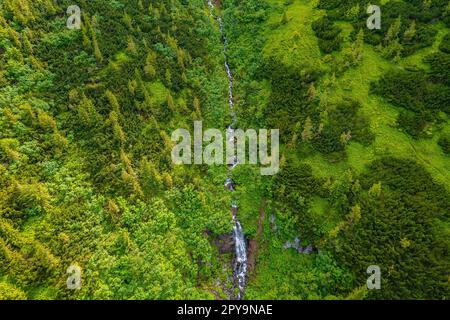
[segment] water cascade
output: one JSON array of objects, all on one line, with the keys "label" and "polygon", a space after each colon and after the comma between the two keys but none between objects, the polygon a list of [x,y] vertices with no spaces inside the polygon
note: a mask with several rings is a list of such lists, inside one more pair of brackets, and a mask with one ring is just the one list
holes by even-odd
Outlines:
[{"label": "water cascade", "polygon": [[[247,244],[241,224],[237,217],[238,207],[234,199],[231,208],[233,227],[233,232],[235,247],[236,258],[233,272],[235,281],[238,287],[239,291],[237,299],[241,299],[245,289],[247,273]],[[208,0],[208,4],[210,8],[210,14],[219,24],[220,32],[223,45],[224,61],[226,73],[228,78],[229,88],[229,98],[228,100],[232,122],[227,129],[228,134],[234,132],[237,119],[234,108],[233,89],[233,77],[228,63],[227,48],[228,42],[224,30],[223,19],[219,16],[215,16],[214,13],[215,6],[211,0]],[[237,158],[234,156],[232,163],[228,167],[229,170],[227,179],[224,186],[231,192],[235,192],[235,186],[233,180],[233,170],[238,164]]]}]

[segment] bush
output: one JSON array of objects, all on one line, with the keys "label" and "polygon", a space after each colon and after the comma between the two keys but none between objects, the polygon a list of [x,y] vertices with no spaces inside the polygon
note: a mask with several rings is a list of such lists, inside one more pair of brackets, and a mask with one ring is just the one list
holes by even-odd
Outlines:
[{"label": "bush", "polygon": [[[354,272],[359,283],[365,283],[367,277],[366,270],[369,265],[378,265],[384,271],[382,279],[382,290],[369,291],[369,298],[384,299],[440,299],[448,295],[448,270],[450,262],[447,258],[450,244],[443,231],[435,227],[436,220],[443,220],[448,218],[450,203],[450,195],[443,186],[437,184],[423,167],[411,161],[392,158],[384,158],[373,163],[370,167],[368,173],[361,177],[361,187],[369,192],[362,193],[359,202],[361,209],[360,221],[352,223],[340,233],[333,245],[338,260]],[[380,183],[381,187],[380,192],[371,192],[373,186]]]},{"label": "bush", "polygon": [[447,33],[444,37],[439,47],[439,48],[442,52],[450,54],[450,33]]},{"label": "bush", "polygon": [[422,133],[428,123],[432,122],[440,110],[450,115],[450,96],[449,77],[450,73],[448,68],[442,67],[448,64],[450,67],[450,55],[443,53],[436,53],[427,58],[431,66],[429,74],[422,70],[392,70],[388,72],[377,82],[372,84],[371,91],[382,96],[393,105],[404,108],[398,119],[398,124],[407,132],[413,136],[417,137]]},{"label": "bush", "polygon": [[340,35],[342,29],[334,25],[334,23],[326,16],[322,18],[313,22],[312,24],[312,28],[318,38],[319,38],[318,43],[319,47],[323,53],[328,54],[334,51],[340,50],[342,43],[342,39]]},{"label": "bush", "polygon": [[441,147],[445,154],[449,155],[450,153],[450,134],[446,134],[446,135],[441,136],[438,141],[438,145]]}]

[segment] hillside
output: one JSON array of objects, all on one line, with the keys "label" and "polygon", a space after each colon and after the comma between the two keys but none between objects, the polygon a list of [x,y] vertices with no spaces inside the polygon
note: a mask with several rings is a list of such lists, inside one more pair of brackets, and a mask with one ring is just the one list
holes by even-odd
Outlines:
[{"label": "hillside", "polygon": [[[139,300],[212,299],[258,299],[450,299],[450,2],[446,0],[375,1],[357,0],[224,0],[211,2],[200,0],[76,0],[80,11],[80,28],[69,27],[71,0],[0,0],[0,299],[135,299]],[[235,114],[239,129],[280,129],[280,172],[264,177],[256,165],[178,165],[173,162],[173,132],[179,128],[193,132],[194,121],[202,121],[203,128],[230,129]],[[369,30],[366,25],[368,4],[381,6],[381,29]],[[368,266],[381,268],[381,290],[367,290]],[[237,225],[242,225],[247,258],[243,262],[236,258]],[[245,262],[245,290],[240,290],[236,264]],[[69,279],[73,270],[81,271],[81,286],[70,290]],[[223,186],[232,171],[232,184]]]}]

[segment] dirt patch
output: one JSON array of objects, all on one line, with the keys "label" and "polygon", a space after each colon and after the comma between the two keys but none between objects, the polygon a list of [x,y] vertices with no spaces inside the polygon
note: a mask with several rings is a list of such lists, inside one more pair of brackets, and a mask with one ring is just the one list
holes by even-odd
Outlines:
[{"label": "dirt patch", "polygon": [[248,270],[250,274],[254,272],[256,265],[256,259],[259,248],[259,246],[263,234],[264,226],[266,204],[266,200],[264,199],[263,198],[259,211],[259,215],[257,232],[255,238],[250,240],[248,246]]},{"label": "dirt patch", "polygon": [[211,231],[207,230],[203,233],[209,237],[212,244],[213,245],[217,248],[220,254],[232,253],[235,252],[235,241],[232,233],[223,234],[219,235],[214,235]]}]

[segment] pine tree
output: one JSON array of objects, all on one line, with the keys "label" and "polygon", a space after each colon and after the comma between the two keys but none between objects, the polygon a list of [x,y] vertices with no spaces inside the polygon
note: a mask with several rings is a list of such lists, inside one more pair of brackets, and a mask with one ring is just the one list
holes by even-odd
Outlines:
[{"label": "pine tree", "polygon": [[289,143],[288,142],[288,147],[289,149],[293,149],[296,147],[299,134],[299,133],[301,130],[301,122],[297,122],[293,131],[292,137]]},{"label": "pine tree", "polygon": [[31,56],[33,53],[33,48],[31,43],[28,38],[26,31],[22,32],[22,38],[24,53],[29,56]]},{"label": "pine tree", "polygon": [[145,10],[142,0],[139,0],[138,3],[138,7],[141,12],[143,12]]},{"label": "pine tree", "polygon": [[119,222],[120,216],[120,209],[116,202],[112,199],[108,199],[107,204],[106,202],[105,209],[106,211],[110,216],[113,222],[115,223]]},{"label": "pine tree", "polygon": [[123,17],[123,20],[129,31],[134,31],[134,29],[132,25],[132,20],[130,16],[126,13],[125,13]]},{"label": "pine tree", "polygon": [[302,141],[306,142],[311,140],[313,137],[313,125],[310,117],[308,116],[306,119],[303,130],[301,135],[302,139]]},{"label": "pine tree", "polygon": [[107,90],[105,94],[108,99],[109,102],[113,111],[115,111],[118,115],[120,112],[120,106],[118,101],[115,95],[109,90]]},{"label": "pine tree", "polygon": [[129,91],[131,95],[134,95],[136,91],[137,85],[137,84],[136,80],[132,79],[134,80],[129,80],[128,82],[128,86],[127,86]]},{"label": "pine tree", "polygon": [[154,78],[156,75],[156,71],[155,67],[156,61],[156,54],[152,51],[150,51],[147,55],[146,60],[146,64],[144,67],[144,71],[147,76],[151,78]]},{"label": "pine tree", "polygon": [[311,84],[308,89],[308,98],[310,101],[314,100],[317,96],[317,91],[314,85],[314,83],[311,83]]},{"label": "pine tree", "polygon": [[361,218],[361,207],[358,205],[360,204],[357,204],[351,208],[351,211],[347,218],[349,223],[350,224],[354,224],[358,223]]},{"label": "pine tree", "polygon": [[172,86],[172,78],[171,73],[169,69],[166,69],[165,76],[165,80],[168,82],[169,86]]},{"label": "pine tree", "polygon": [[152,197],[159,193],[161,189],[162,185],[162,179],[154,163],[149,160],[145,157],[140,161],[140,171],[142,179],[143,188],[146,196]]},{"label": "pine tree", "polygon": [[401,17],[399,16],[389,28],[384,40],[388,44],[398,38],[401,26]]},{"label": "pine tree", "polygon": [[173,187],[173,181],[172,177],[168,172],[164,172],[162,175],[162,179],[164,184],[167,189],[172,189]]},{"label": "pine tree", "polygon": [[123,144],[125,141],[125,135],[121,126],[119,122],[119,116],[116,111],[111,111],[108,119],[113,129],[114,134],[117,139]]},{"label": "pine tree", "polygon": [[92,33],[89,19],[87,15],[84,15],[85,19],[83,22],[81,30],[82,32],[83,45],[85,49],[91,49],[91,41],[88,35]]},{"label": "pine tree", "polygon": [[166,97],[166,100],[168,107],[172,112],[175,111],[175,104],[172,96],[169,92]]},{"label": "pine tree", "polygon": [[416,33],[416,23],[417,22],[413,21],[410,26],[405,32],[404,35],[404,39],[408,42],[410,42],[412,40]]},{"label": "pine tree", "polygon": [[97,61],[101,62],[103,61],[103,57],[97,42],[96,37],[94,37],[92,43],[93,43],[94,51],[94,56],[96,57]]},{"label": "pine tree", "polygon": [[7,29],[9,39],[11,40],[16,48],[20,49],[22,48],[22,44],[20,40],[19,34],[12,28],[8,26]]},{"label": "pine tree", "polygon": [[355,41],[353,45],[352,46],[352,64],[357,65],[360,63],[363,57],[364,41],[364,32],[362,28],[358,33]]},{"label": "pine tree", "polygon": [[102,62],[103,61],[103,57],[99,47],[95,30],[95,26],[97,25],[97,21],[95,15],[93,18],[92,16],[92,21],[90,30],[91,32],[92,44],[94,51],[94,55],[98,62]]},{"label": "pine tree", "polygon": [[82,99],[79,104],[77,108],[79,116],[80,116],[84,124],[88,126],[93,126],[97,125],[98,122],[102,120],[100,115],[96,110],[94,106],[92,101],[83,94]]},{"label": "pine tree", "polygon": [[127,47],[127,51],[133,55],[137,55],[138,51],[137,50],[137,46],[135,42],[131,36],[128,37]]},{"label": "pine tree", "polygon": [[376,198],[380,196],[382,191],[382,185],[380,181],[379,183],[373,184],[371,188],[370,188],[368,193],[371,197]]},{"label": "pine tree", "polygon": [[284,10],[282,18],[280,22],[281,25],[287,24],[288,22],[287,12],[285,11]]},{"label": "pine tree", "polygon": [[46,112],[41,109],[38,109],[37,116],[38,121],[41,128],[45,130],[49,130],[50,131],[55,132],[57,131],[57,127],[56,122],[52,116]]},{"label": "pine tree", "polygon": [[432,4],[432,0],[423,0],[423,9],[425,10],[429,10]]},{"label": "pine tree", "polygon": [[358,16],[360,12],[360,6],[358,2],[357,4],[346,11],[345,16],[350,19],[354,19],[358,18]]},{"label": "pine tree", "polygon": [[124,151],[125,150],[121,149],[120,156],[122,162],[125,168],[122,172],[122,178],[126,184],[128,184],[135,193],[139,196],[143,196],[143,193],[137,176],[132,166],[131,160],[130,160],[128,156]]},{"label": "pine tree", "polygon": [[397,59],[400,57],[401,53],[403,50],[403,48],[400,42],[399,35],[401,27],[401,18],[400,15],[390,27],[385,37],[384,42],[384,47],[383,51],[384,55],[390,58],[393,58]]},{"label": "pine tree", "polygon": [[194,97],[193,101],[193,105],[196,116],[197,119],[201,119],[202,115],[200,103],[199,99],[196,97]]},{"label": "pine tree", "polygon": [[177,54],[177,60],[178,64],[182,69],[183,71],[185,68],[185,59],[186,55],[184,51],[180,48],[178,48],[176,52]]}]

